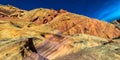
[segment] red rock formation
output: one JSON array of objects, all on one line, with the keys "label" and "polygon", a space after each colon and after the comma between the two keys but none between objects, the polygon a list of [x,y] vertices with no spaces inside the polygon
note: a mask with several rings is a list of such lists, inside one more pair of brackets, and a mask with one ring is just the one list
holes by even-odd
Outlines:
[{"label": "red rock formation", "polygon": [[57,29],[62,32],[62,33],[66,35],[70,35],[82,33],[91,35],[98,36],[103,38],[110,39],[120,36],[120,30],[118,29],[112,24],[100,21],[99,20],[90,18],[83,16],[70,13],[66,13],[62,14],[53,19],[49,24],[52,28]]},{"label": "red rock formation", "polygon": [[[70,35],[82,33],[91,35],[96,36],[102,37],[103,38],[110,39],[120,36],[120,30],[116,28],[113,24],[108,23],[97,20],[98,19],[89,18],[85,16],[74,14],[61,9],[62,10],[57,11],[52,9],[51,10],[47,9],[42,9],[44,8],[40,9],[39,9],[28,11],[19,10],[19,9],[13,13],[9,14],[11,15],[2,14],[4,13],[2,10],[2,13],[0,15],[2,18],[0,18],[2,20],[21,20],[31,22],[35,24],[41,25],[42,24],[47,24],[53,28],[58,30],[64,34],[66,35]],[[23,14],[25,15],[21,16],[19,15]],[[12,11],[7,11],[10,12]],[[21,12],[18,11],[23,11]]]},{"label": "red rock formation", "polygon": [[[68,11],[62,10],[62,9],[58,11],[51,9],[49,10],[41,9],[39,10],[35,10],[38,12],[35,13],[31,11],[29,11],[35,14],[35,15],[30,17],[26,17],[26,19],[30,20],[30,22],[32,22],[36,24],[45,24],[51,21],[56,17],[63,13],[66,13]],[[42,13],[40,12],[43,10],[44,10]],[[44,14],[42,17],[41,14]],[[48,12],[47,14],[45,13]],[[29,15],[29,14],[28,13],[28,15]]]},{"label": "red rock formation", "polygon": [[[71,54],[79,52],[81,49],[99,46],[102,46],[106,44],[113,43],[114,40],[110,41],[108,41],[108,39],[112,39],[120,36],[120,30],[117,28],[112,24],[105,22],[100,21],[96,19],[86,17],[86,16],[79,15],[68,12],[64,10],[57,11],[52,9],[37,9],[29,11],[26,11],[20,10],[16,8],[10,7],[5,7],[7,6],[1,7],[0,5],[0,20],[4,20],[2,21],[0,21],[0,31],[1,29],[0,38],[0,60],[6,59],[9,60],[17,60],[15,59],[23,60],[24,58],[27,60],[49,60],[54,59],[61,56],[66,56],[67,54]],[[114,53],[114,56],[118,56],[120,55],[115,55]],[[114,50],[112,49],[111,49],[112,51]],[[58,30],[60,31],[55,31]],[[89,36],[92,35],[94,36]],[[120,43],[115,43],[118,44]],[[112,47],[115,45],[111,46]],[[97,49],[99,50],[98,47]],[[105,49],[104,47],[103,49]],[[96,37],[97,36],[99,37]],[[116,49],[116,46],[115,47]],[[99,54],[98,55],[99,57]]]}]

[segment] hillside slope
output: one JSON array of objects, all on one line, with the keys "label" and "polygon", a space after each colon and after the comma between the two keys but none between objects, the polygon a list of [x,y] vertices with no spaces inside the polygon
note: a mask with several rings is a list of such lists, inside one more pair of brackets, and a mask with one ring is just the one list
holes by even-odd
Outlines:
[{"label": "hillside slope", "polygon": [[101,21],[96,19],[87,17],[82,15],[75,14],[62,9],[58,11],[51,9],[40,8],[28,11],[24,10],[11,6],[0,5],[0,60],[95,60],[115,60],[120,59],[120,34],[120,29],[118,28],[114,25],[110,23]]}]

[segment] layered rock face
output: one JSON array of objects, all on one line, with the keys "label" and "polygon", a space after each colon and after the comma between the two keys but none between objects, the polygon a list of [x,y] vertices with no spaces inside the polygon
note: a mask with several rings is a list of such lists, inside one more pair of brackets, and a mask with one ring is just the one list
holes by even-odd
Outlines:
[{"label": "layered rock face", "polygon": [[0,60],[94,60],[92,59],[99,60],[115,60],[120,59],[120,44],[119,40],[120,34],[120,29],[113,24],[101,21],[81,15],[76,14],[65,11],[67,10],[62,10],[62,9],[58,11],[51,9],[45,9],[43,8],[31,10],[30,11],[22,10],[18,8],[12,6],[8,6],[0,5],[0,50]]}]

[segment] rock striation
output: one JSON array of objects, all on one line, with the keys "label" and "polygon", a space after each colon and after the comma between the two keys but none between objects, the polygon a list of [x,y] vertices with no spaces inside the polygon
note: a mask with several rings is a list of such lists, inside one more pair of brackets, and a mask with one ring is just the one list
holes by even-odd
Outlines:
[{"label": "rock striation", "polygon": [[9,6],[1,5],[0,6],[0,60],[115,60],[120,59],[120,49],[119,51],[120,43],[120,29],[114,24],[110,24],[112,23],[105,22],[92,18],[87,17],[82,15],[74,14],[62,9],[58,11],[51,9],[40,8],[28,11],[24,10],[8,5]]}]

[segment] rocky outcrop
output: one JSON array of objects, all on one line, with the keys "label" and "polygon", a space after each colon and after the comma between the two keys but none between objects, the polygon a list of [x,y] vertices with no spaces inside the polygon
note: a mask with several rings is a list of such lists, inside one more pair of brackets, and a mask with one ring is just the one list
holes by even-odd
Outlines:
[{"label": "rocky outcrop", "polygon": [[99,59],[106,60],[113,60],[120,59],[119,50],[120,44],[119,43],[120,30],[113,24],[105,22],[100,21],[96,19],[91,18],[84,16],[68,12],[62,9],[58,11],[51,9],[43,9],[45,8],[36,9],[29,11],[19,9],[12,6],[6,6],[0,5],[0,50],[0,60],[95,60],[101,60]]},{"label": "rocky outcrop", "polygon": [[120,43],[119,45],[120,41],[119,40],[115,40],[115,41],[108,43],[104,45],[95,47],[82,49],[82,50],[76,53],[70,54],[63,57],[60,57],[53,60],[119,60],[120,58]]},{"label": "rocky outcrop", "polygon": [[98,36],[103,38],[110,39],[114,38],[118,36],[120,36],[120,30],[116,28],[113,24],[108,23],[96,20],[97,19],[93,19],[83,16],[70,13],[66,13],[62,14],[62,15],[57,17],[50,22],[50,25],[54,28],[59,30],[65,34],[69,35],[81,33],[87,34],[95,36]]},{"label": "rocky outcrop", "polygon": [[[7,11],[12,13],[8,15],[11,16],[7,19],[10,20],[21,20],[31,22],[35,24],[41,25],[42,24],[47,24],[53,28],[58,30],[62,33],[66,35],[70,35],[82,33],[91,35],[100,37],[108,39],[110,39],[120,36],[120,30],[118,29],[112,24],[105,22],[100,21],[96,19],[91,18],[84,16],[71,13],[61,9],[62,10],[58,11],[51,9],[43,9],[43,8],[31,10],[31,11],[20,10],[20,9],[14,7],[8,6],[9,7],[8,10],[9,10],[11,11]],[[6,12],[0,11],[5,14],[0,14],[6,16],[7,18],[8,14],[4,13]],[[8,9],[3,8],[2,9],[6,10]],[[3,20],[7,20],[5,19],[0,19]],[[12,15],[17,15],[15,16]],[[12,7],[11,8],[11,9],[9,8]]]},{"label": "rocky outcrop", "polygon": [[[1,16],[3,17],[1,18],[8,17],[17,17],[21,15],[21,17],[23,13],[27,11],[23,10],[22,10],[18,8],[14,7],[10,5],[4,6],[6,5],[0,5],[0,16]],[[2,16],[2,15],[3,15],[4,16]]]}]

